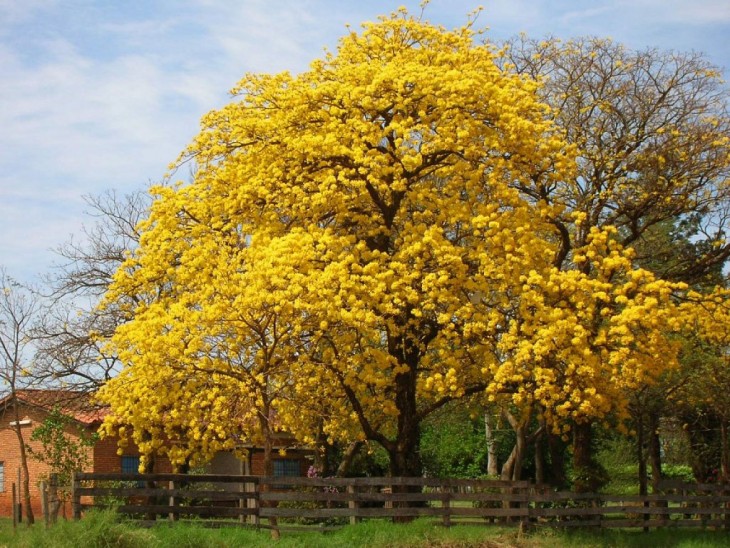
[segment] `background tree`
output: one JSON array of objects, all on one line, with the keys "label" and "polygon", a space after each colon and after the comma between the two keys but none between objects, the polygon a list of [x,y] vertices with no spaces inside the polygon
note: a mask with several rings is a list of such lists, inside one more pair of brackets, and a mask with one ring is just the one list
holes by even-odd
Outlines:
[{"label": "background tree", "polygon": [[[25,513],[29,525],[35,521],[31,504],[28,459],[19,406],[18,391],[29,386],[33,379],[31,359],[32,347],[32,327],[39,309],[39,303],[30,290],[20,285],[7,274],[4,268],[0,267],[0,381],[2,388],[8,392],[3,413],[10,421],[18,440],[22,475],[19,495],[22,499]],[[12,407],[11,416],[7,416],[8,407]]]},{"label": "background tree", "polygon": [[46,384],[62,385],[78,391],[94,391],[119,372],[120,366],[117,356],[104,350],[101,342],[129,317],[123,306],[100,308],[96,306],[111,282],[115,272],[138,245],[139,235],[136,226],[148,213],[150,198],[146,192],[140,191],[121,196],[112,190],[99,195],[86,197],[92,224],[85,226],[80,239],[72,239],[55,249],[62,262],[44,278],[45,307],[35,328],[36,362],[35,375]]},{"label": "background tree", "polygon": [[[563,42],[556,39],[533,40],[523,36],[510,42],[502,60],[504,68],[541,81],[540,97],[552,107],[552,116],[567,140],[579,148],[578,163],[574,178],[555,185],[517,184],[520,191],[533,199],[565,204],[563,214],[552,219],[560,236],[561,250],[554,265],[562,271],[576,270],[595,278],[593,261],[575,261],[577,250],[587,245],[595,229],[616,228],[615,240],[624,246],[635,246],[641,253],[634,259],[649,267],[662,279],[695,283],[714,275],[730,254],[730,245],[725,239],[727,221],[729,156],[727,93],[718,71],[699,54],[685,54],[652,50],[634,51],[605,39],[584,38]],[[672,227],[695,245],[688,249],[672,249],[666,260],[651,260],[642,252],[654,248],[650,241],[660,230]],[[591,420],[574,423],[574,460],[577,467],[592,468],[590,437]]]}]

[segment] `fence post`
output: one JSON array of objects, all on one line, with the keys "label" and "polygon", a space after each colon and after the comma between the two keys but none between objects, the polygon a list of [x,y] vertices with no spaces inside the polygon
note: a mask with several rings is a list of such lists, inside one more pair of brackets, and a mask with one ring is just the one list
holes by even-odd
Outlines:
[{"label": "fence post", "polygon": [[443,510],[443,526],[449,528],[451,525],[451,508],[452,488],[444,486],[442,488],[442,497],[441,501]]},{"label": "fence post", "polygon": [[[62,500],[59,499],[58,492],[58,474],[53,472],[50,476],[50,480],[48,486],[48,498],[47,500],[50,523],[55,525],[59,513],[61,509]],[[64,518],[65,516],[65,509],[64,511]]]},{"label": "fence post", "polygon": [[260,500],[259,496],[260,490],[260,484],[257,478],[255,481],[246,483],[246,491],[249,495],[247,498],[247,506],[255,511],[250,516],[251,523],[257,527],[260,525]]},{"label": "fence post", "polygon": [[39,484],[39,488],[41,496],[41,509],[43,517],[45,529],[50,527],[48,486],[46,481],[42,480]]},{"label": "fence post", "polygon": [[[171,479],[168,483],[168,489],[170,490],[169,503],[170,508],[173,509],[177,506],[176,499],[174,492],[175,488],[175,481]],[[175,511],[170,511],[168,515],[169,521],[175,521],[178,519],[178,515]]]},{"label": "fence post", "polygon": [[17,519],[18,523],[22,523],[23,517],[23,498],[22,489],[23,484],[21,478],[21,469],[22,468],[18,467],[17,472],[17,506],[16,504],[17,512]]},{"label": "fence post", "polygon": [[360,522],[361,518],[358,516],[359,502],[355,498],[357,492],[356,491],[354,484],[349,484],[346,489],[348,494],[352,496],[348,500],[348,507],[350,511],[350,515],[349,520],[350,524],[353,525]]},{"label": "fence post", "polygon": [[[243,510],[248,508],[248,500],[246,496],[247,489],[246,486],[246,482],[240,482],[238,485],[238,491],[240,495],[238,502],[238,508],[243,511]],[[247,521],[247,516],[242,511],[238,518],[239,522],[243,524]]]},{"label": "fence post", "polygon": [[77,477],[76,472],[73,472],[71,477],[72,491],[72,509],[73,519],[78,521],[81,517],[81,498],[79,490],[80,486],[80,481]]},{"label": "fence post", "polygon": [[529,497],[531,489],[531,485],[525,485],[521,491],[524,496],[524,500],[519,502],[519,506],[522,512],[520,523],[521,530],[526,530],[529,526],[530,517],[529,508]]},{"label": "fence post", "polygon": [[16,531],[18,522],[17,503],[17,487],[15,483],[12,483],[12,508],[13,528],[14,532]]}]

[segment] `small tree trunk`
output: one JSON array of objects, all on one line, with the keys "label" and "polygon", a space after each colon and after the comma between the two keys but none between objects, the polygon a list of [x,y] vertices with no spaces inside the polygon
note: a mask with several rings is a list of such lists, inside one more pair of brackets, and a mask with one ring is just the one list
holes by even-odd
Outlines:
[{"label": "small tree trunk", "polygon": [[28,463],[28,458],[24,438],[22,431],[21,420],[19,409],[19,401],[13,392],[14,403],[13,404],[15,424],[14,429],[18,441],[20,454],[20,465],[22,473],[21,481],[22,485],[18,488],[22,490],[21,496],[26,517],[26,524],[29,526],[34,523],[34,516],[31,503],[30,484],[30,479]]},{"label": "small tree trunk", "polygon": [[[154,473],[155,459],[154,454],[150,454],[144,460],[144,465],[140,473],[149,474]],[[147,504],[156,505],[158,501],[156,496],[147,496]],[[145,488],[152,489],[156,487],[154,481],[145,481]],[[157,518],[157,513],[152,512],[147,515],[147,519],[154,522]]]},{"label": "small tree trunk", "polygon": [[544,428],[535,438],[534,444],[535,452],[535,483],[540,484],[545,484],[545,470],[544,459],[543,440]]},{"label": "small tree trunk", "polygon": [[723,418],[721,418],[720,423],[721,445],[721,478],[723,482],[727,482],[730,477],[730,450],[728,436],[728,426],[727,421]]},{"label": "small tree trunk", "polygon": [[639,412],[637,419],[637,429],[636,452],[636,456],[638,464],[639,494],[644,497],[648,492],[647,485],[647,473],[646,458],[644,448],[644,426],[643,413]]},{"label": "small tree trunk", "polygon": [[509,410],[503,407],[502,412],[503,417],[507,420],[515,433],[516,438],[514,447],[510,455],[504,464],[500,475],[501,479],[506,480],[518,481],[521,477],[521,472],[526,444],[526,429],[529,422],[529,415],[518,420]]},{"label": "small tree trunk", "polygon": [[487,446],[487,454],[488,458],[487,465],[487,474],[491,476],[497,476],[499,473],[497,457],[496,442],[493,423],[493,416],[487,410],[484,414],[485,435]]},{"label": "small tree trunk", "polygon": [[661,442],[659,434],[659,412],[650,412],[648,416],[648,457],[651,470],[653,491],[656,492],[659,483],[663,477],[662,467],[661,446]]},{"label": "small tree trunk", "polygon": [[502,480],[507,481],[511,480],[517,457],[518,449],[516,442],[510,454],[503,464],[501,469],[500,478]]}]

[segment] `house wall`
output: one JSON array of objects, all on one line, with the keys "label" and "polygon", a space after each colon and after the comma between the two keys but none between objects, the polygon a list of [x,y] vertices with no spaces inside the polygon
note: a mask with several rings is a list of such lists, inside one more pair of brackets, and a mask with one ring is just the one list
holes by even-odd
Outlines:
[{"label": "house wall", "polygon": [[[16,432],[10,424],[15,420],[14,410],[10,408],[0,414],[0,460],[4,473],[4,480],[0,486],[0,516],[12,516],[12,485],[18,482],[18,471],[21,465],[20,448]],[[83,471],[104,472],[121,472],[122,456],[140,456],[137,447],[132,443],[118,454],[118,438],[106,438],[97,442],[94,447],[88,449],[90,467]],[[31,502],[36,520],[42,519],[40,481],[48,477],[50,470],[48,466],[29,457],[28,462],[30,480]],[[30,440],[31,432],[45,420],[47,413],[40,408],[21,403],[19,408],[21,421],[29,420],[31,424],[20,426],[25,443],[40,452],[42,448],[41,444]],[[165,458],[157,458],[154,464],[154,472],[165,473],[172,471],[169,461]],[[65,431],[73,439],[79,439],[78,427],[70,426]],[[71,516],[70,503],[62,511],[61,515]],[[95,431],[98,425],[88,426],[89,432]]]},{"label": "house wall", "polygon": [[[99,440],[95,445],[93,452],[93,467],[92,471],[100,473],[104,472],[113,473],[117,473],[122,472],[122,457],[139,457],[140,453],[135,444],[131,442],[119,452],[118,438],[114,437],[110,437]],[[155,457],[153,464],[153,471],[156,473],[168,473],[172,472],[172,467],[169,461],[166,457]]]},{"label": "house wall", "polygon": [[[14,427],[9,424],[15,420],[15,414],[13,408],[8,408],[4,412],[0,411],[0,461],[4,475],[0,488],[0,516],[12,516],[12,485],[18,482],[18,471],[20,467],[20,447]],[[86,471],[118,473],[122,471],[122,457],[131,457],[140,456],[137,448],[132,442],[119,453],[117,438],[106,438],[97,442],[93,448],[88,448],[91,465]],[[242,465],[231,455],[218,455],[209,468],[210,473],[239,474],[246,472],[252,475],[265,475],[262,449],[251,448],[249,452],[249,462]],[[48,477],[50,470],[48,466],[29,457],[28,461],[32,507],[36,520],[42,520],[40,481]],[[25,443],[38,451],[42,450],[41,444],[30,440],[31,432],[45,420],[47,413],[39,407],[27,405],[20,402],[19,407],[21,421],[31,421],[20,427]],[[294,463],[289,469],[297,469],[300,476],[306,476],[311,462],[311,451],[301,450],[288,450],[284,456],[274,452],[274,460],[284,460]],[[156,457],[153,470],[157,473],[168,473],[173,470],[168,459]],[[78,427],[73,425],[66,428],[66,433],[74,439],[78,439],[79,435]],[[70,502],[63,510],[61,515],[71,516]],[[90,431],[96,430],[97,425],[88,427]]]},{"label": "house wall", "polygon": [[[0,516],[12,516],[12,485],[18,483],[18,472],[21,467],[21,457],[20,446],[15,428],[9,424],[15,421],[14,409],[10,408],[0,414],[0,460],[4,473],[3,483],[0,487]],[[30,491],[33,510],[36,519],[42,518],[40,487],[40,481],[47,478],[50,470],[46,464],[39,462],[28,455],[27,459],[30,479]],[[31,423],[21,425],[21,431],[25,444],[39,452],[43,451],[41,443],[30,440],[31,432],[45,420],[47,414],[37,407],[20,404],[19,408],[21,423],[27,421]],[[78,439],[79,433],[77,428],[70,426],[66,428],[66,433],[74,439]],[[91,457],[91,448],[89,448],[89,457]],[[18,493],[21,487],[18,485]]]},{"label": "house wall", "polygon": [[[248,448],[248,457],[243,460],[239,460],[232,452],[218,452],[206,467],[206,472],[213,474],[236,475],[248,475],[265,476],[264,455],[263,450],[258,448]],[[298,469],[298,476],[306,476],[313,459],[312,456],[312,451],[308,450],[288,450],[284,456],[275,451],[273,458],[275,460],[284,460],[293,462],[292,468]]]}]

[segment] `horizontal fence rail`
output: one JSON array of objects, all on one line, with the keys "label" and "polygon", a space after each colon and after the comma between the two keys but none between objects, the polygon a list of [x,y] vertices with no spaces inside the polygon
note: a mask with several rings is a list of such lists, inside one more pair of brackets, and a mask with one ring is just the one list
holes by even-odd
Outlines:
[{"label": "horizontal fence rail", "polygon": [[[558,492],[529,482],[420,478],[322,478],[221,475],[77,473],[74,477],[72,498],[74,518],[78,519],[89,508],[114,506],[120,512],[147,523],[162,519],[173,521],[181,519],[204,518],[212,525],[246,525],[287,529],[316,526],[325,530],[367,519],[405,520],[417,517],[432,517],[447,527],[456,523],[511,523],[526,526],[585,527],[710,527],[730,529],[730,485],[694,484],[667,481],[658,483],[656,494],[641,496]],[[261,525],[261,518],[267,519],[268,525]]]}]

